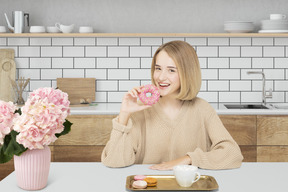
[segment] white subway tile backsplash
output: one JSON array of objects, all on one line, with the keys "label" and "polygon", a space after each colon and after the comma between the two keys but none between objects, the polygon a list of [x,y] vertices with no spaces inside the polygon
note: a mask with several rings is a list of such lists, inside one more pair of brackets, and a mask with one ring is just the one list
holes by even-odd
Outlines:
[{"label": "white subway tile backsplash", "polygon": [[110,102],[121,103],[123,95],[128,91],[134,87],[142,85],[151,84],[151,68],[152,58],[155,52],[159,47],[163,43],[175,40],[184,40],[194,47],[199,57],[199,61],[202,73],[202,85],[198,95],[211,103],[248,103],[261,102],[262,84],[262,76],[257,74],[247,75],[246,71],[263,71],[266,76],[266,90],[273,89],[273,98],[266,101],[269,102],[288,102],[288,58],[288,38],[265,37],[261,38],[251,37],[182,37],[178,38],[170,37],[71,37],[64,38],[56,37],[34,37],[28,38],[24,37],[8,38],[0,38],[0,48],[6,49],[11,48],[15,50],[15,59],[17,70],[17,78],[20,76],[30,77],[31,81],[26,91],[32,91],[40,87],[49,86],[56,87],[56,78],[69,77],[82,77],[87,78],[91,77],[96,78],[96,101],[105,103]]},{"label": "white subway tile backsplash", "polygon": [[273,99],[267,98],[266,102],[269,103],[273,102],[277,103],[281,103],[285,102],[285,92],[272,92],[272,98]]},{"label": "white subway tile backsplash", "polygon": [[75,38],[74,41],[74,45],[77,46],[95,46],[96,44],[96,38]]},{"label": "white subway tile backsplash", "polygon": [[73,40],[74,42],[73,38],[52,38],[52,45],[55,46],[73,46]]},{"label": "white subway tile backsplash", "polygon": [[207,65],[207,58],[198,58],[200,67],[202,69],[208,68]]},{"label": "white subway tile backsplash", "polygon": [[84,69],[63,69],[63,78],[84,78]]},{"label": "white subway tile backsplash", "polygon": [[219,57],[240,57],[240,47],[219,47]]},{"label": "white subway tile backsplash", "polygon": [[129,91],[135,87],[139,87],[140,85],[140,81],[134,81],[130,80],[128,81],[119,81],[119,91]]},{"label": "white subway tile backsplash", "polygon": [[51,38],[30,38],[30,45],[32,46],[37,45],[42,46],[46,45],[47,46],[51,46],[51,42],[52,42]]},{"label": "white subway tile backsplash", "polygon": [[16,66],[17,69],[22,68],[29,68],[29,58],[15,58],[15,62]]},{"label": "white subway tile backsplash", "polygon": [[235,79],[240,79],[240,75],[241,73],[240,69],[219,69],[219,79],[227,79],[229,80],[232,79],[230,80]]},{"label": "white subway tile backsplash", "polygon": [[183,37],[184,38],[180,37],[163,37],[163,43],[166,43],[172,41],[176,41],[180,40],[181,41],[185,41],[185,38]]},{"label": "white subway tile backsplash", "polygon": [[207,91],[207,80],[202,80],[201,85],[200,91]]},{"label": "white subway tile backsplash", "polygon": [[208,47],[199,47],[201,46],[197,47],[197,52],[196,50],[198,57],[218,57],[218,47],[212,47],[214,46]]},{"label": "white subway tile backsplash", "polygon": [[95,68],[95,58],[75,58],[74,61],[74,68]]},{"label": "white subway tile backsplash", "polygon": [[130,47],[130,57],[151,57],[151,47]]},{"label": "white subway tile backsplash", "polygon": [[122,79],[127,80],[129,79],[129,69],[108,69],[108,79],[113,79],[113,80],[117,79],[118,80]]},{"label": "white subway tile backsplash", "polygon": [[152,63],[152,58],[141,58],[140,63],[141,61],[141,68],[149,68],[150,70]]},{"label": "white subway tile backsplash", "polygon": [[273,58],[252,58],[252,68],[261,68],[259,69],[266,68],[273,68]]},{"label": "white subway tile backsplash", "polygon": [[52,46],[54,47],[41,47],[41,57],[62,57],[62,47],[58,47]]},{"label": "white subway tile backsplash", "polygon": [[285,71],[281,69],[264,69],[263,71],[265,74],[267,80],[277,80],[275,79],[281,80],[279,79],[283,80],[285,77]]},{"label": "white subway tile backsplash", "polygon": [[108,47],[108,57],[129,57],[129,47]]},{"label": "white subway tile backsplash", "polygon": [[218,102],[218,92],[199,92],[197,96],[204,99],[208,102]]},{"label": "white subway tile backsplash", "polygon": [[122,37],[120,38],[119,39],[119,45],[122,46],[120,45],[131,46],[140,46],[140,38],[136,37],[138,38],[126,38]]},{"label": "white subway tile backsplash", "polygon": [[30,78],[31,80],[34,79],[40,79],[40,69],[19,69],[19,77],[21,77]]},{"label": "white subway tile backsplash", "polygon": [[190,37],[192,38],[186,38],[186,42],[190,44],[190,45],[194,47],[195,46],[202,46],[200,45],[205,46],[207,45],[207,38],[203,38],[199,37],[200,38],[194,37],[196,38]]},{"label": "white subway tile backsplash", "polygon": [[5,38],[0,38],[0,46],[6,46],[6,43],[7,39]]},{"label": "white subway tile backsplash", "polygon": [[272,47],[273,43],[273,38],[270,38],[264,37],[262,38],[252,38],[252,46],[257,45],[271,45]]},{"label": "white subway tile backsplash", "polygon": [[63,47],[63,57],[84,57],[84,47]]},{"label": "white subway tile backsplash", "polygon": [[152,49],[152,56],[150,57],[153,57],[155,53],[160,46],[157,47],[153,46]]},{"label": "white subway tile backsplash", "polygon": [[51,68],[51,58],[30,58],[30,68]]},{"label": "white subway tile backsplash", "polygon": [[229,68],[229,59],[227,58],[208,58],[208,68]]},{"label": "white subway tile backsplash", "polygon": [[216,79],[217,81],[218,77],[218,69],[201,69],[202,80],[213,80],[213,79],[215,80]]},{"label": "white subway tile backsplash", "polygon": [[[253,90],[251,91],[262,91],[263,87],[263,83],[262,80],[253,80],[252,83],[252,89],[249,91]],[[267,83],[265,83],[266,91],[268,91],[270,89],[274,90],[273,81],[269,80],[264,81]]]},{"label": "white subway tile backsplash", "polygon": [[118,89],[118,81],[111,81],[111,80],[109,81],[105,80],[107,81],[101,80],[97,80],[96,83],[97,91],[117,91]]},{"label": "white subway tile backsplash", "polygon": [[246,103],[258,103],[262,102],[262,92],[241,92],[241,102]]},{"label": "white subway tile backsplash", "polygon": [[216,46],[214,45],[218,46],[229,45],[229,38],[219,38],[211,37],[213,38],[208,38],[208,46],[213,45],[211,46]]},{"label": "white subway tile backsplash", "polygon": [[209,81],[208,84],[208,90],[211,91],[229,91],[229,81]]},{"label": "white subway tile backsplash", "polygon": [[85,56],[88,57],[106,57],[107,55],[106,47],[85,47]]},{"label": "white subway tile backsplash", "polygon": [[119,68],[140,68],[140,58],[119,58]]},{"label": "white subway tile backsplash", "polygon": [[[107,92],[100,92],[96,91],[95,96],[97,98],[94,100],[98,103],[106,103],[107,101],[107,97],[106,99]],[[97,91],[97,86],[96,89]]]},{"label": "white subway tile backsplash", "polygon": [[96,62],[97,64],[96,63],[96,68],[118,68],[118,59],[116,58],[97,58]]},{"label": "white subway tile backsplash", "polygon": [[108,92],[108,98],[107,102],[117,103],[121,103],[122,101],[122,99],[126,92]]},{"label": "white subway tile backsplash", "polygon": [[230,38],[230,45],[232,46],[236,45],[237,46],[249,45],[253,44],[250,42],[252,41],[251,38],[246,38],[238,37],[240,38],[236,37],[238,38]]},{"label": "white subway tile backsplash", "polygon": [[52,68],[73,68],[73,58],[52,58]]},{"label": "white subway tile backsplash", "polygon": [[250,68],[252,67],[251,60],[253,59],[249,58],[230,58],[230,68],[241,68],[239,69],[246,68]]},{"label": "white subway tile backsplash", "polygon": [[274,38],[274,44],[275,46],[280,45],[282,45],[287,46],[288,44],[288,38],[286,37],[278,37]]},{"label": "white subway tile backsplash", "polygon": [[85,77],[88,78],[96,78],[97,81],[97,79],[104,80],[102,79],[107,79],[107,69],[85,69]]},{"label": "white subway tile backsplash", "polygon": [[251,81],[239,80],[234,80],[232,81],[231,79],[230,84],[230,91],[251,91]]},{"label": "white subway tile backsplash", "polygon": [[281,81],[276,80],[275,82],[275,86],[274,90],[277,91],[288,91],[288,81],[287,80]]},{"label": "white subway tile backsplash", "polygon": [[142,80],[140,79],[146,80],[150,80],[151,78],[151,70],[149,69],[130,69],[130,79],[137,80]]},{"label": "white subway tile backsplash", "polygon": [[263,56],[266,57],[284,57],[285,55],[284,47],[264,47],[263,50]]},{"label": "white subway tile backsplash", "polygon": [[40,80],[34,81],[35,80],[31,81],[30,82],[30,87],[29,91],[31,91],[31,92],[39,88],[44,87],[51,87],[51,81]]},{"label": "white subway tile backsplash", "polygon": [[118,38],[114,37],[116,38],[112,37],[111,38],[109,37],[98,37],[96,40],[96,44],[101,46],[104,45],[111,45],[109,46],[114,45],[118,45]]},{"label": "white subway tile backsplash", "polygon": [[29,38],[8,38],[8,45],[11,46],[16,46],[14,45],[19,46],[28,46],[29,44]]},{"label": "white subway tile backsplash", "polygon": [[144,37],[142,38],[141,39],[141,45],[144,46],[150,45],[151,46],[160,45],[158,46],[162,45],[162,38],[154,37],[149,38],[151,37]]},{"label": "white subway tile backsplash", "polygon": [[19,47],[19,57],[40,57],[40,47]]},{"label": "white subway tile backsplash", "polygon": [[240,103],[241,101],[240,92],[219,92],[219,102],[227,102]]},{"label": "white subway tile backsplash", "polygon": [[242,47],[241,48],[241,53],[240,57],[262,57],[262,47],[248,47],[244,46]]},{"label": "white subway tile backsplash", "polygon": [[[41,69],[41,79],[44,80],[51,79],[49,80],[54,80],[58,78],[62,78],[62,69]],[[40,79],[39,77],[38,79]]]},{"label": "white subway tile backsplash", "polygon": [[275,58],[275,68],[288,68],[288,58]]}]

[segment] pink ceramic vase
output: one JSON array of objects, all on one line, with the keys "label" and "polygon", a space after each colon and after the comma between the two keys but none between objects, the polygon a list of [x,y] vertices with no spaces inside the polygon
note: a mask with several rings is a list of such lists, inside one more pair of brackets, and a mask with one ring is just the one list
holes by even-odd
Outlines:
[{"label": "pink ceramic vase", "polygon": [[14,155],[14,164],[18,186],[23,189],[26,190],[38,190],[43,188],[46,187],[48,179],[49,172],[51,159],[51,152],[49,147],[45,145],[44,149],[39,149],[29,150],[29,149],[21,155],[19,156]]}]

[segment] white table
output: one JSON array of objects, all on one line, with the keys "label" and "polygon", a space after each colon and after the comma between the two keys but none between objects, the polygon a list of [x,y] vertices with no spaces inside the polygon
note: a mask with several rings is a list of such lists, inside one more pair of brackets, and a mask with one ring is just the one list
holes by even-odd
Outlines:
[{"label": "white table", "polygon": [[[135,165],[124,168],[108,168],[100,163],[51,163],[48,185],[41,191],[58,192],[56,191],[67,192],[65,191],[72,192],[76,191],[85,192],[125,192],[126,177],[130,175],[141,174],[152,175],[172,175],[173,171],[157,171],[148,169],[149,165]],[[200,169],[200,173],[204,175],[210,175],[214,177],[218,183],[220,192],[288,192],[288,163],[243,163],[240,169],[224,170],[204,170]],[[24,191],[19,188],[16,183],[16,178],[15,171],[0,182],[0,191]]]}]

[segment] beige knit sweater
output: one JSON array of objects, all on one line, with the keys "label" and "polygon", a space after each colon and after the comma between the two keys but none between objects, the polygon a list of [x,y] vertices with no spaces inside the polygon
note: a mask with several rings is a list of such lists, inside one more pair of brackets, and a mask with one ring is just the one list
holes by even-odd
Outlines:
[{"label": "beige knit sweater", "polygon": [[170,120],[161,109],[158,103],[146,110],[134,113],[129,120],[127,126],[118,123],[118,117],[112,120],[113,126],[110,138],[102,153],[102,163],[109,167],[122,167],[134,164],[156,164],[169,161],[188,155],[192,161],[192,165],[205,169],[227,169],[240,167],[243,157],[239,147],[223,125],[216,112],[207,102],[200,98],[196,98],[192,101],[185,101],[176,119]]}]

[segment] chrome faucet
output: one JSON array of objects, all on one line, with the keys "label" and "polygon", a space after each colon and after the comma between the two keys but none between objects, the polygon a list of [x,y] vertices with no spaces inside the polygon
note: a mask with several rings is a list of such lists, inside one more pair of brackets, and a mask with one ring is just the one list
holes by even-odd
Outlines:
[{"label": "chrome faucet", "polygon": [[266,85],[266,80],[264,72],[260,71],[248,71],[247,74],[262,74],[262,105],[266,106],[266,98],[272,98],[272,90],[270,87],[269,92],[270,93],[266,94],[265,83]]}]

